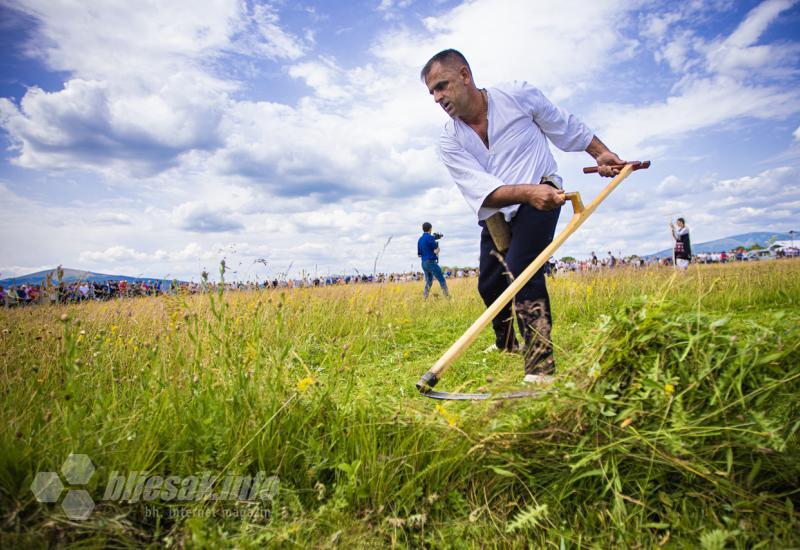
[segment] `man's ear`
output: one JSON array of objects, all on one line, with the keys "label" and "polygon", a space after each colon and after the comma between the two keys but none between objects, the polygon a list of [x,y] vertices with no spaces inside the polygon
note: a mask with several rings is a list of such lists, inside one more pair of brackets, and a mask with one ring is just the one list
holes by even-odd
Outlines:
[{"label": "man's ear", "polygon": [[459,70],[459,74],[465,84],[469,84],[471,80],[471,75],[469,70],[465,65],[461,65],[460,69]]}]

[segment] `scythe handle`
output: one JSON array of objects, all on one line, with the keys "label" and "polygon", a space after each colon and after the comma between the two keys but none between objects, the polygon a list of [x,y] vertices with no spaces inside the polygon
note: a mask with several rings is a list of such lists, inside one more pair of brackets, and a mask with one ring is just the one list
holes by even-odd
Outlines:
[{"label": "scythe handle", "polygon": [[[646,169],[650,167],[651,163],[650,161],[632,161],[626,164],[614,165],[610,165],[611,168],[622,169],[624,166],[629,165],[633,167],[633,170]],[[583,168],[583,174],[596,173],[600,170],[598,166],[592,166]]]}]

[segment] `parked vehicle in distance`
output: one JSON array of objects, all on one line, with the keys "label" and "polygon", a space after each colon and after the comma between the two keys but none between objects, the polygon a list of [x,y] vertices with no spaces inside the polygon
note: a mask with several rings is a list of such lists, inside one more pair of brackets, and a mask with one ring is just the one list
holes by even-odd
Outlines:
[{"label": "parked vehicle in distance", "polygon": [[758,249],[746,252],[746,259],[750,261],[757,260],[771,260],[777,257],[776,253],[772,250],[766,249]]}]

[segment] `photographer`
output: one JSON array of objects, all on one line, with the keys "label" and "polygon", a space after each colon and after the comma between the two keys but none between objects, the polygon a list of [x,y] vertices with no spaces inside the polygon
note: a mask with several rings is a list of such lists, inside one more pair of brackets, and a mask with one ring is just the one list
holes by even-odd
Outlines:
[{"label": "photographer", "polygon": [[439,249],[438,240],[444,236],[439,233],[431,234],[432,226],[429,222],[425,222],[422,226],[423,233],[418,242],[418,255],[421,259],[422,269],[425,277],[424,298],[427,299],[434,276],[439,283],[446,298],[449,297],[448,289],[444,278],[441,269],[438,264],[438,257]]}]

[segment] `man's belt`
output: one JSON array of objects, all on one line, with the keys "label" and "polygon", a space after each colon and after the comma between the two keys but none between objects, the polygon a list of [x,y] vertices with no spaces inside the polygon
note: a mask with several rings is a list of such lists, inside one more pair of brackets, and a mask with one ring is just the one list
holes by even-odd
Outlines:
[{"label": "man's belt", "polygon": [[[507,251],[510,245],[511,237],[510,227],[502,212],[499,211],[494,214],[485,220],[486,226],[495,245],[496,250],[503,255]],[[562,178],[556,174],[544,176],[540,179],[540,184],[547,184],[559,190],[563,190]]]}]

